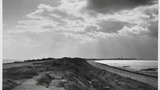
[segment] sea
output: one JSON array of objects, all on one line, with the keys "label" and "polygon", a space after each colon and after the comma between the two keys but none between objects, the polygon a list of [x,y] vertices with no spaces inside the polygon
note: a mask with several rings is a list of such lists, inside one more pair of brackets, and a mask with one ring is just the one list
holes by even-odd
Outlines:
[{"label": "sea", "polygon": [[23,61],[23,59],[3,59],[3,63],[13,63],[15,61]]},{"label": "sea", "polygon": [[134,70],[138,70],[152,68],[157,68],[158,70],[158,60],[96,60],[98,61],[94,61],[96,62],[109,65],[112,66],[118,67],[129,68]]}]

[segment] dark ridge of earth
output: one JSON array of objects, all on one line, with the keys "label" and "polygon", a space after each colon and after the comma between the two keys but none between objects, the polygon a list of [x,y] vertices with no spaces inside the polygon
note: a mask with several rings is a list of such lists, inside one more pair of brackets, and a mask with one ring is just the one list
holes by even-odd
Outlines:
[{"label": "dark ridge of earth", "polygon": [[7,69],[7,66],[3,65],[3,90],[158,90],[158,88],[147,84],[146,83],[131,79],[128,77],[123,77],[106,69],[101,69],[97,67],[95,67],[88,63],[85,59],[77,58],[67,58],[55,59],[49,58],[49,59],[27,62],[5,64],[9,66]]}]

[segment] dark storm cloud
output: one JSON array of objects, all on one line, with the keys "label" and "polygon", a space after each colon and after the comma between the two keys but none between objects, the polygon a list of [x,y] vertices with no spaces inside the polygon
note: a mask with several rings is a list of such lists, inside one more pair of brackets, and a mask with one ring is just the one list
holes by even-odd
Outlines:
[{"label": "dark storm cloud", "polygon": [[87,9],[93,10],[100,13],[112,13],[120,10],[127,9],[132,9],[138,6],[149,5],[156,3],[155,2],[155,0],[89,0],[88,3]]},{"label": "dark storm cloud", "polygon": [[158,38],[158,21],[154,22],[151,22],[149,27],[147,28],[150,30],[149,34],[150,36]]},{"label": "dark storm cloud", "polygon": [[131,24],[126,22],[114,21],[102,21],[99,23],[97,24],[101,27],[100,31],[108,33],[115,33],[119,30],[121,30],[124,26],[131,27],[135,25],[133,24]]}]

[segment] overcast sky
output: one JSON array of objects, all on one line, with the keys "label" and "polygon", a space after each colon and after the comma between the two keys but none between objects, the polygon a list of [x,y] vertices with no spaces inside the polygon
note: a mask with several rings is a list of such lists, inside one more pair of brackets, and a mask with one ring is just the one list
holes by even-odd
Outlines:
[{"label": "overcast sky", "polygon": [[154,0],[3,0],[3,58],[8,59],[27,59],[32,58],[55,57],[92,57],[99,58],[124,57],[138,58],[157,59],[158,57],[158,1]]}]

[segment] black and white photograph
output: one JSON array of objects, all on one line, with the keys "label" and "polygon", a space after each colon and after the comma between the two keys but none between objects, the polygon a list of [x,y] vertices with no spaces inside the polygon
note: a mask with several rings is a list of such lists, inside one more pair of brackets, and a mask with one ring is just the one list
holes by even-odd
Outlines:
[{"label": "black and white photograph", "polygon": [[158,90],[158,34],[159,0],[2,0],[2,73],[2,90]]}]

